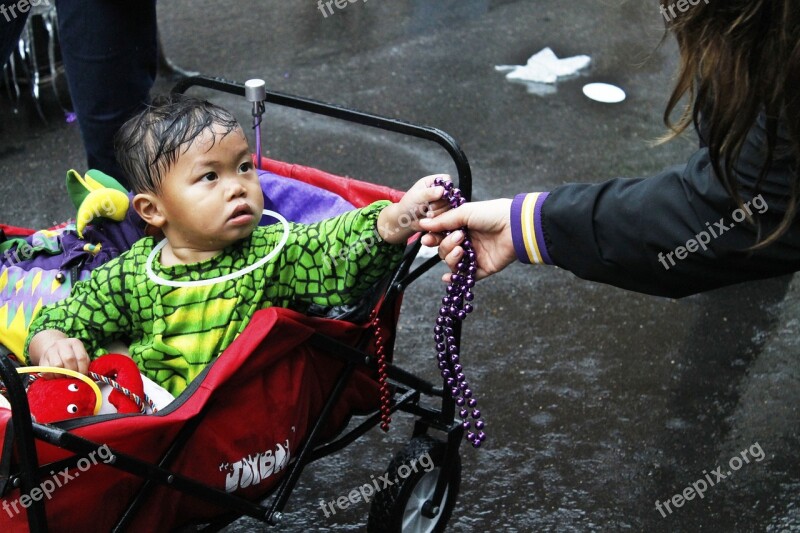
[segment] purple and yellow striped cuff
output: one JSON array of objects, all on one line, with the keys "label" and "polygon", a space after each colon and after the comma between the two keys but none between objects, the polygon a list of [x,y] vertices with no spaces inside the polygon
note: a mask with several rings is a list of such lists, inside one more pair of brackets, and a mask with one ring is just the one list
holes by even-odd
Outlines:
[{"label": "purple and yellow striped cuff", "polygon": [[549,193],[538,193],[519,194],[514,198],[511,208],[511,226],[513,242],[517,257],[521,262],[529,264],[545,264],[552,265],[553,263],[548,253],[542,229],[541,210],[543,204]]}]

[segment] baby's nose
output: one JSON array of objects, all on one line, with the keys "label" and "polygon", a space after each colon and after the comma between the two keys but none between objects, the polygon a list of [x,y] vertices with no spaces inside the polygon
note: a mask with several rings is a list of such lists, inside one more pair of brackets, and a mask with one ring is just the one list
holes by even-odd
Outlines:
[{"label": "baby's nose", "polygon": [[237,197],[245,195],[247,193],[247,189],[241,181],[237,179],[232,179],[229,183],[227,190],[230,197]]}]

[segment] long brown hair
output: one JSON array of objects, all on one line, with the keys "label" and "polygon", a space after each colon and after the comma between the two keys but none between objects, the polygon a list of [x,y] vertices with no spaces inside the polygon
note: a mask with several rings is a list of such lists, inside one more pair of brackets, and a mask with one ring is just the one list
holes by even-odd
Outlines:
[{"label": "long brown hair", "polygon": [[[736,203],[743,206],[736,184],[734,165],[740,154],[747,135],[761,112],[766,115],[766,141],[765,161],[758,183],[767,173],[774,158],[779,121],[784,122],[789,132],[792,152],[795,156],[792,182],[784,216],[779,225],[755,247],[763,247],[777,239],[789,228],[798,210],[800,187],[798,183],[797,162],[800,157],[800,6],[796,0],[698,0],[682,12],[675,9],[676,0],[660,0],[668,29],[676,36],[681,56],[680,67],[676,83],[665,110],[664,122],[672,131],[670,138],[677,136],[702,117],[707,129],[706,141],[714,171]],[[678,121],[673,123],[671,116],[684,96],[689,98]]]}]

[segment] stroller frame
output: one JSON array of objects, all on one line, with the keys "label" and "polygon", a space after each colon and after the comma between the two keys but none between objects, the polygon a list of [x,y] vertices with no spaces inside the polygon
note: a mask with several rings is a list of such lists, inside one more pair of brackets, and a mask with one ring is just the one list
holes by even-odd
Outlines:
[{"label": "stroller frame", "polygon": [[[355,427],[341,432],[330,442],[318,442],[327,420],[356,368],[378,369],[376,359],[365,352],[320,333],[314,333],[309,340],[310,345],[329,354],[345,363],[317,420],[313,423],[305,441],[291,460],[282,479],[260,503],[214,488],[170,470],[171,462],[203,420],[205,410],[182,428],[156,465],[111,449],[109,466],[145,479],[113,530],[124,531],[145,504],[153,487],[164,485],[223,507],[230,512],[206,525],[206,530],[220,529],[245,514],[274,526],[280,522],[283,510],[306,465],[340,450],[380,423],[380,412],[373,413]],[[417,417],[411,438],[422,436],[432,429],[446,433],[446,448],[434,494],[422,507],[422,515],[433,519],[440,511],[450,477],[457,468],[459,448],[465,430],[455,416],[455,402],[444,389],[415,376],[391,363],[387,372],[394,389],[390,412],[402,411]],[[35,443],[37,439],[77,454],[56,464],[58,468],[72,467],[98,448],[98,444],[56,426],[32,422],[23,382],[9,358],[3,355],[0,359],[0,378],[6,385],[12,409],[13,442],[21,472],[7,481],[29,495],[45,474],[45,468],[39,465]],[[309,99],[268,91],[265,102],[338,119],[434,142],[444,148],[453,160],[457,171],[457,185],[467,200],[471,195],[471,172],[466,156],[453,138],[439,129],[412,124]],[[382,303],[393,309],[407,286],[439,262],[439,257],[431,257],[412,270],[412,264],[421,245],[418,238],[407,250],[400,265],[392,276]],[[172,89],[172,93],[183,93],[192,87],[202,87],[245,97],[245,88],[243,84],[215,77],[196,76],[180,80]],[[27,510],[28,527],[32,531],[47,531],[45,499],[31,501]],[[441,399],[441,409],[424,406],[419,402],[423,395]],[[460,328],[456,327],[454,333],[460,339]]]}]

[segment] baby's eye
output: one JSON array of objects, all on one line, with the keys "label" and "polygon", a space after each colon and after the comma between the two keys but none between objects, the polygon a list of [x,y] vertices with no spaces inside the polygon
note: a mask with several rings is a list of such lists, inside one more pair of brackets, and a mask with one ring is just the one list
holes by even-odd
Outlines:
[{"label": "baby's eye", "polygon": [[243,173],[247,172],[253,169],[253,166],[252,162],[248,161],[243,163],[242,163],[239,168],[239,172]]},{"label": "baby's eye", "polygon": [[214,181],[218,178],[217,177],[216,173],[211,172],[204,175],[200,178],[200,181]]}]

